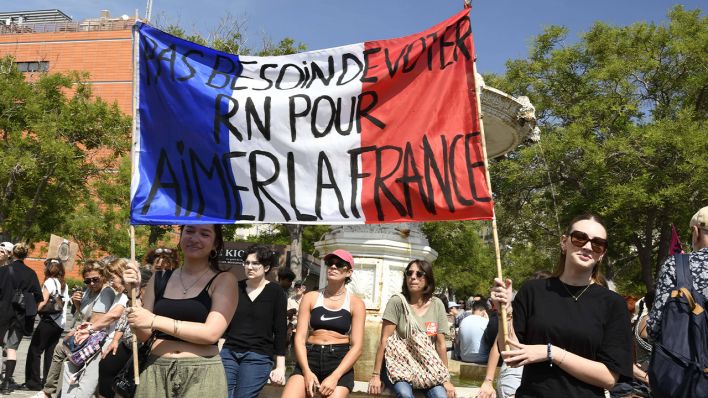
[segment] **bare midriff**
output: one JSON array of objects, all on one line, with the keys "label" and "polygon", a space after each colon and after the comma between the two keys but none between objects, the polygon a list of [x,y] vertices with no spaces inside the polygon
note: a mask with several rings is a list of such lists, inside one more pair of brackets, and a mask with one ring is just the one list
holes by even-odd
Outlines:
[{"label": "bare midriff", "polygon": [[327,330],[315,330],[310,332],[310,334],[307,339],[307,343],[311,344],[320,345],[345,344],[349,344],[350,343],[348,335],[344,335],[333,331]]},{"label": "bare midriff", "polygon": [[151,354],[159,357],[172,358],[208,357],[211,357],[219,354],[219,350],[216,344],[212,345],[196,344],[183,341],[163,340],[159,339],[153,343]]}]

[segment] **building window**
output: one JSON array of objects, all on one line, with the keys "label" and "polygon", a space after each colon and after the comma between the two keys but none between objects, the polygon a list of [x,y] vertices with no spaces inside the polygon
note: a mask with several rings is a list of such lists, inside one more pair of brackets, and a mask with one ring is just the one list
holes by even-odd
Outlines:
[{"label": "building window", "polygon": [[15,63],[20,72],[47,72],[49,68],[49,62],[45,61],[35,61],[31,62],[17,62]]}]

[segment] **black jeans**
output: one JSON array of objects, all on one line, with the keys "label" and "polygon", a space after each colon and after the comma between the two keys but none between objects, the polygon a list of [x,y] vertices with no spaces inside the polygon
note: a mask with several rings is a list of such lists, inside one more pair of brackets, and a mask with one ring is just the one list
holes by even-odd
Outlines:
[{"label": "black jeans", "polygon": [[[56,324],[49,316],[43,316],[33,334],[26,358],[25,371],[25,383],[27,387],[38,389],[42,387],[42,380],[46,379],[47,374],[51,365],[53,352],[61,336],[63,329]],[[40,356],[44,354],[42,379],[40,379]]]}]

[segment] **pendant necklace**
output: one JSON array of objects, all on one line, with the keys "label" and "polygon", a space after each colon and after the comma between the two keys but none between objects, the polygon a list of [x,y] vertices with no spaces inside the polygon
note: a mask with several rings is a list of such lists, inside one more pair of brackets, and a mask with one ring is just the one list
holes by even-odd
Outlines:
[{"label": "pendant necklace", "polygon": [[592,282],[583,289],[577,296],[572,294],[568,288],[567,288],[566,284],[561,281],[561,283],[564,288],[569,295],[573,298],[576,303],[579,299],[588,289],[594,282]]},{"label": "pendant necklace", "polygon": [[198,282],[202,279],[202,277],[209,271],[208,267],[200,276],[200,277],[193,282],[189,287],[185,287],[182,276],[182,270],[180,270],[179,275],[179,279],[183,289],[183,295],[186,295],[189,290]]}]

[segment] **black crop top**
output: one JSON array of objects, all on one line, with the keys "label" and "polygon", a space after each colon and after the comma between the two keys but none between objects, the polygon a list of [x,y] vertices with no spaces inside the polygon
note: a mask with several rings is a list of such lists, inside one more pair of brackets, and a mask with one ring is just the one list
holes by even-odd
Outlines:
[{"label": "black crop top", "polygon": [[[172,273],[162,276],[162,281],[156,280],[156,290],[153,310],[153,314],[183,321],[204,323],[206,320],[211,308],[212,301],[208,291],[213,281],[221,272],[212,277],[201,292],[195,297],[180,299],[164,298],[164,291],[170,278]],[[167,333],[156,331],[154,336],[158,339],[178,341],[185,341]],[[158,289],[158,283],[162,284]]]},{"label": "black crop top", "polygon": [[319,292],[318,298],[310,314],[310,328],[313,330],[328,330],[336,332],[340,334],[347,334],[351,331],[352,317],[350,310],[350,302],[349,291],[347,290],[343,305],[339,309],[333,310],[324,306],[324,289]]}]

